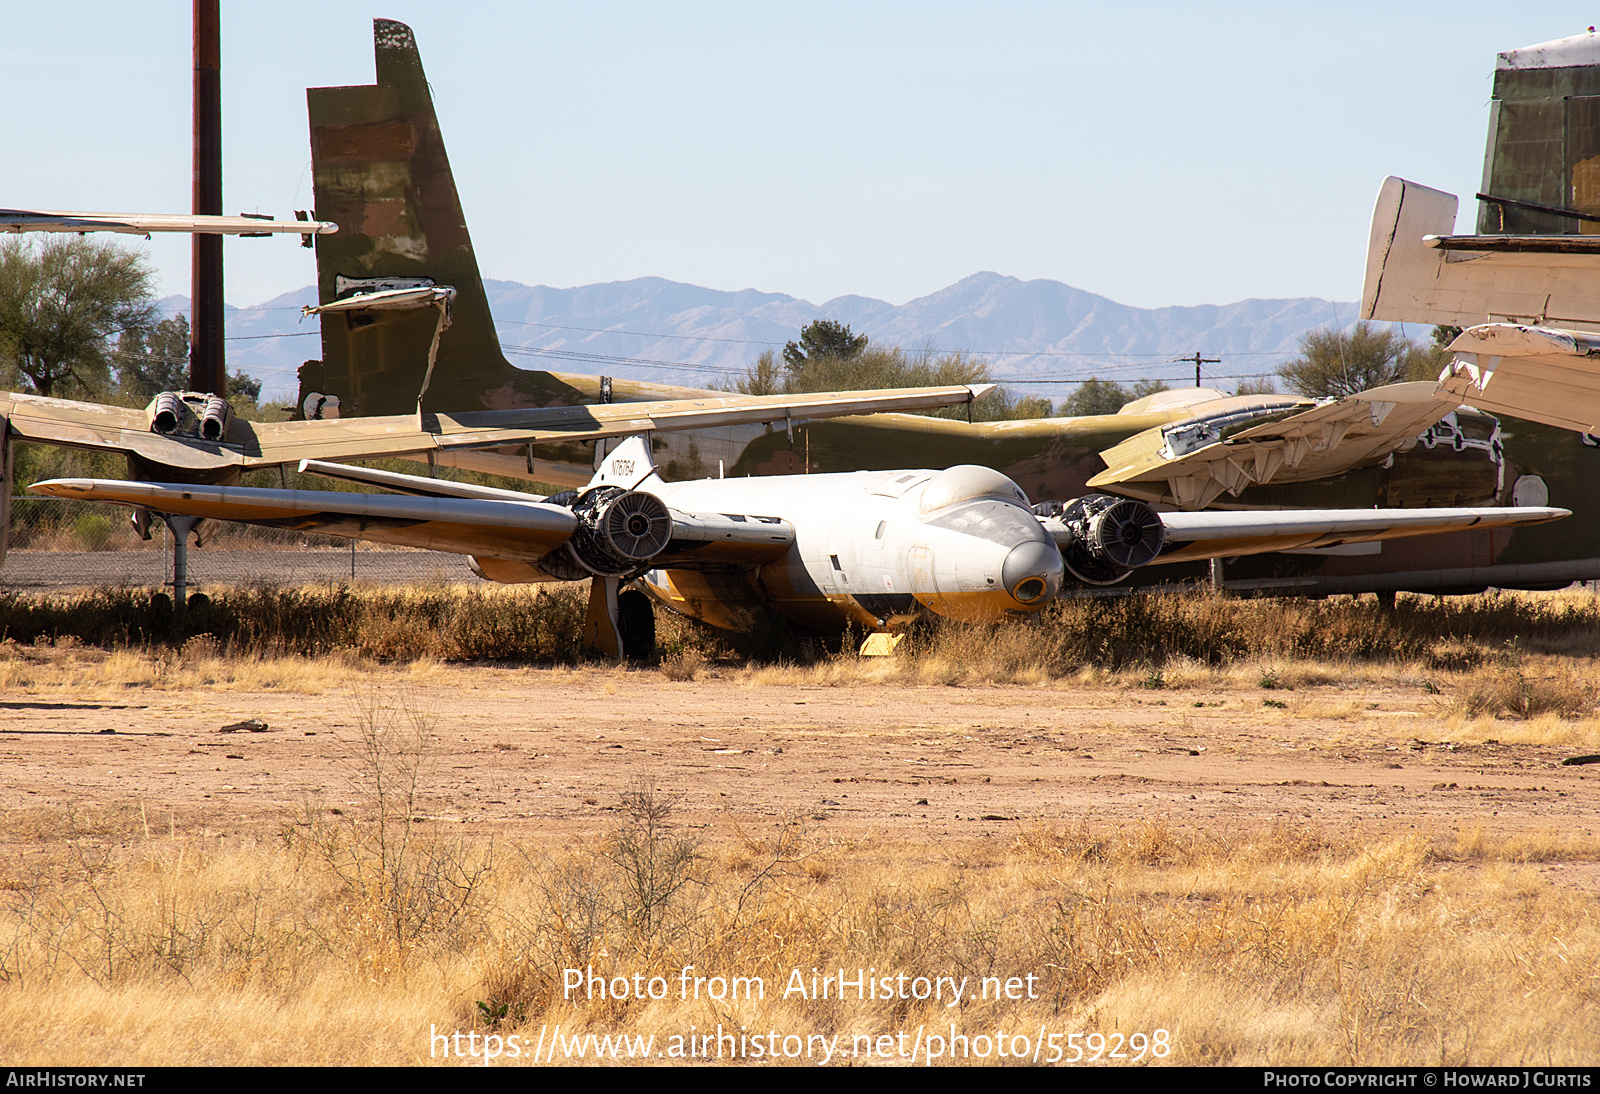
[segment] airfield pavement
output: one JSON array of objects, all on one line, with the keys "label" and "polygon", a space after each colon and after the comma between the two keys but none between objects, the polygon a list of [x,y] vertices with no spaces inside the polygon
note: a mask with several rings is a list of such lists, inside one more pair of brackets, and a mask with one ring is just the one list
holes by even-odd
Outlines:
[{"label": "airfield pavement", "polygon": [[[672,682],[656,671],[611,669],[535,670],[486,666],[434,666],[425,674],[376,675],[357,689],[332,684],[320,694],[131,688],[114,698],[7,695],[0,700],[0,744],[8,776],[0,790],[0,808],[140,807],[150,827],[269,837],[309,798],[334,809],[361,805],[356,779],[357,694],[427,714],[434,738],[421,812],[467,833],[548,846],[615,828],[620,796],[644,776],[678,800],[672,823],[711,839],[799,814],[821,838],[1011,839],[1032,826],[1163,821],[1170,829],[1225,836],[1280,825],[1324,831],[1417,832],[1441,838],[1479,826],[1492,837],[1551,832],[1593,837],[1600,814],[1600,766],[1561,766],[1571,749],[1544,745],[1450,744],[1444,717],[1418,690],[1346,684],[1278,693],[1286,708],[1265,707],[1259,690],[1130,690],[1102,687],[793,686],[730,678]],[[1556,863],[1536,867],[1553,882],[1600,892],[1600,864]],[[220,729],[251,717],[269,724],[263,733]]]}]

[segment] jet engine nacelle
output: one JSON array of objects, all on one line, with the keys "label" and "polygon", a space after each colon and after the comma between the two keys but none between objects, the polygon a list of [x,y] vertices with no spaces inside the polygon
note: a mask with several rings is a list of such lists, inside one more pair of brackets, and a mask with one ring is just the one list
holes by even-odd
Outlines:
[{"label": "jet engine nacelle", "polygon": [[219,442],[225,439],[231,411],[229,403],[221,395],[201,393],[168,391],[157,394],[147,408],[150,430],[156,434],[194,436],[206,441]]},{"label": "jet engine nacelle", "polygon": [[231,411],[230,404],[222,397],[214,394],[207,397],[200,418],[200,434],[202,439],[209,441],[222,441],[226,435],[228,421]]},{"label": "jet engine nacelle", "polygon": [[672,539],[673,519],[665,503],[651,493],[614,486],[599,486],[580,493],[557,494],[548,501],[569,506],[578,520],[578,526],[564,547],[541,560],[540,567],[558,578],[570,580],[591,576],[630,577],[648,568],[648,561],[663,551]]},{"label": "jet engine nacelle", "polygon": [[185,408],[181,396],[174,392],[160,392],[149,406],[150,426],[151,431],[159,434],[170,435],[178,430],[185,418]]},{"label": "jet engine nacelle", "polygon": [[1144,502],[1105,495],[1089,495],[1072,501],[1043,503],[1033,508],[1057,541],[1067,571],[1082,582],[1095,585],[1111,585],[1126,579],[1132,571],[1155,560],[1165,543],[1165,529],[1159,515]]}]

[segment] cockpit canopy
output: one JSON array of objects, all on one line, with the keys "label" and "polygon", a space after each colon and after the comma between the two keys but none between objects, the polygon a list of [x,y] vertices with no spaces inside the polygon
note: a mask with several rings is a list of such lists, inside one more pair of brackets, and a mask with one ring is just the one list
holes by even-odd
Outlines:
[{"label": "cockpit canopy", "polygon": [[954,504],[984,498],[1005,501],[1028,509],[1030,503],[1022,489],[1008,477],[990,468],[974,465],[957,465],[935,475],[924,487],[920,502],[920,513],[927,514]]}]

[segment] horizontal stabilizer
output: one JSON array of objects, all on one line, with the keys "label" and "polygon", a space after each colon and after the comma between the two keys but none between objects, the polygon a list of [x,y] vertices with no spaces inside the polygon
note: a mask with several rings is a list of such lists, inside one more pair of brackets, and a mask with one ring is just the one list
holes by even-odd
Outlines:
[{"label": "horizontal stabilizer", "polygon": [[1469,326],[1490,320],[1583,326],[1600,325],[1600,236],[1453,235],[1457,197],[1391,176],[1383,183],[1373,214],[1361,308],[1362,319]]}]

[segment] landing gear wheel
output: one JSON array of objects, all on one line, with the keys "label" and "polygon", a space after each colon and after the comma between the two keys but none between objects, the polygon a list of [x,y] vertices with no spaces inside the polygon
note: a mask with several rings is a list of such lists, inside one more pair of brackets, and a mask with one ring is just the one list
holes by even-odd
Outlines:
[{"label": "landing gear wheel", "polygon": [[634,590],[620,592],[617,598],[618,628],[623,657],[630,660],[647,660],[655,654],[656,645],[654,612],[650,598],[644,593]]}]

